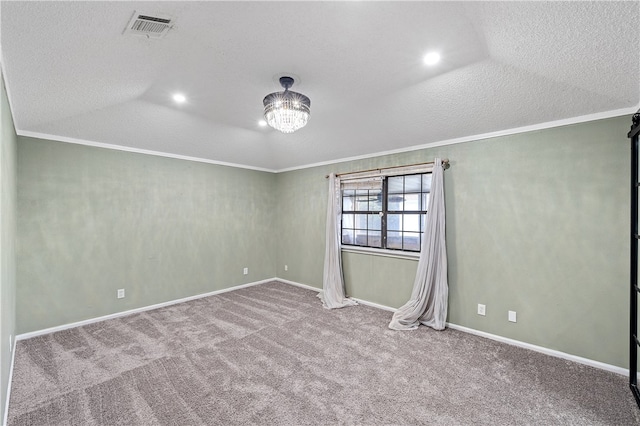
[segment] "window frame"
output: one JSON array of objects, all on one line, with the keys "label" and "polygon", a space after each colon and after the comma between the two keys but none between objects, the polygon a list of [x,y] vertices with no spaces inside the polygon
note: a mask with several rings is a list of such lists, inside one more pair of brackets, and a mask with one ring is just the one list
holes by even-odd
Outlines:
[{"label": "window frame", "polygon": [[[409,173],[389,173],[382,176],[380,192],[381,202],[381,212],[370,210],[371,206],[367,204],[367,210],[358,210],[357,203],[358,191],[353,189],[353,195],[345,195],[346,190],[341,186],[340,192],[341,200],[340,233],[340,240],[343,251],[374,254],[393,257],[414,258],[419,257],[424,236],[426,215],[428,214],[428,198],[423,195],[432,193],[429,185],[429,191],[425,193],[425,182],[424,175],[432,175],[432,169],[426,170],[413,171]],[[401,215],[404,221],[404,215],[419,215],[418,226],[419,226],[417,251],[407,248],[404,243],[405,233],[410,232],[404,230],[402,225],[398,230],[388,230],[389,225],[388,221],[389,215]],[[419,198],[419,210],[405,210],[404,205],[401,210],[389,210],[389,179],[402,177],[402,192],[396,193],[406,199],[406,195],[417,194]],[[380,226],[380,246],[369,245],[369,217],[372,213],[381,215]],[[407,191],[406,178],[412,176],[420,176],[420,191]],[[400,247],[389,247],[389,232],[397,232],[401,235]],[[356,223],[358,214],[366,216],[367,229],[358,228]],[[357,244],[357,235],[358,230],[366,232],[366,244]],[[353,197],[353,204],[350,210],[344,210],[344,203],[345,197]],[[353,215],[352,227],[344,228],[345,215]],[[345,229],[352,231],[352,243],[344,243]],[[371,200],[370,189],[367,189],[368,204]]]}]

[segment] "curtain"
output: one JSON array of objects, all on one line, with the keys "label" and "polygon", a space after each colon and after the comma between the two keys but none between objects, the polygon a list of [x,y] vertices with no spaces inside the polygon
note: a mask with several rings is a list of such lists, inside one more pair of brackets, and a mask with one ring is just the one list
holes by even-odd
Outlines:
[{"label": "curtain", "polygon": [[443,166],[440,158],[436,158],[433,167],[431,192],[417,272],[410,300],[395,312],[388,328],[396,330],[410,330],[415,329],[421,324],[440,330],[444,329],[447,314],[448,294],[446,240],[445,242],[445,213],[443,175]]},{"label": "curtain", "polygon": [[341,258],[341,237],[340,233],[341,197],[341,183],[339,178],[333,172],[329,177],[329,189],[326,230],[326,245],[323,276],[323,291],[318,294],[323,303],[323,307],[329,309],[339,308],[358,304],[353,300],[345,297]]}]

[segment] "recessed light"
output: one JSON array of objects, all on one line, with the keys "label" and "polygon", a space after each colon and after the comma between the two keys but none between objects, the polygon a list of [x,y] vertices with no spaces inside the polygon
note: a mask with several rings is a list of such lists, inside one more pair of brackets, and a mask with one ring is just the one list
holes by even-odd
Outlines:
[{"label": "recessed light", "polygon": [[177,93],[173,95],[173,100],[177,103],[183,103],[186,101],[186,97],[182,94],[181,93]]},{"label": "recessed light", "polygon": [[262,127],[266,126],[267,124],[268,123],[264,120],[260,120],[259,122],[258,120],[258,125]]},{"label": "recessed light", "polygon": [[440,54],[437,52],[430,52],[424,56],[423,60],[426,65],[434,65],[440,61]]}]

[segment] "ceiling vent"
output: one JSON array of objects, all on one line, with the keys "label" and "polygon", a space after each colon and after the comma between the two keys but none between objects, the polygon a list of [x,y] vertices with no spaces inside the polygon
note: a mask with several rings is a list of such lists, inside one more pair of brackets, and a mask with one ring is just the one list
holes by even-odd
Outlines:
[{"label": "ceiling vent", "polygon": [[173,26],[173,20],[171,17],[165,16],[152,15],[134,12],[133,16],[125,29],[124,34],[128,34],[139,35],[155,39],[163,38]]}]

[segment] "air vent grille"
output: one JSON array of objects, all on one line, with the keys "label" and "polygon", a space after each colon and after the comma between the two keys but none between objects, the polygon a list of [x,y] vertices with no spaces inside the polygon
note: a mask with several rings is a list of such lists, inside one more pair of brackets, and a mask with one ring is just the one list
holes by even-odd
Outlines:
[{"label": "air vent grille", "polygon": [[148,14],[143,14],[136,12],[134,12],[133,16],[125,29],[124,34],[130,34],[143,36],[156,39],[164,37],[173,26],[172,18],[165,16],[152,16]]}]

